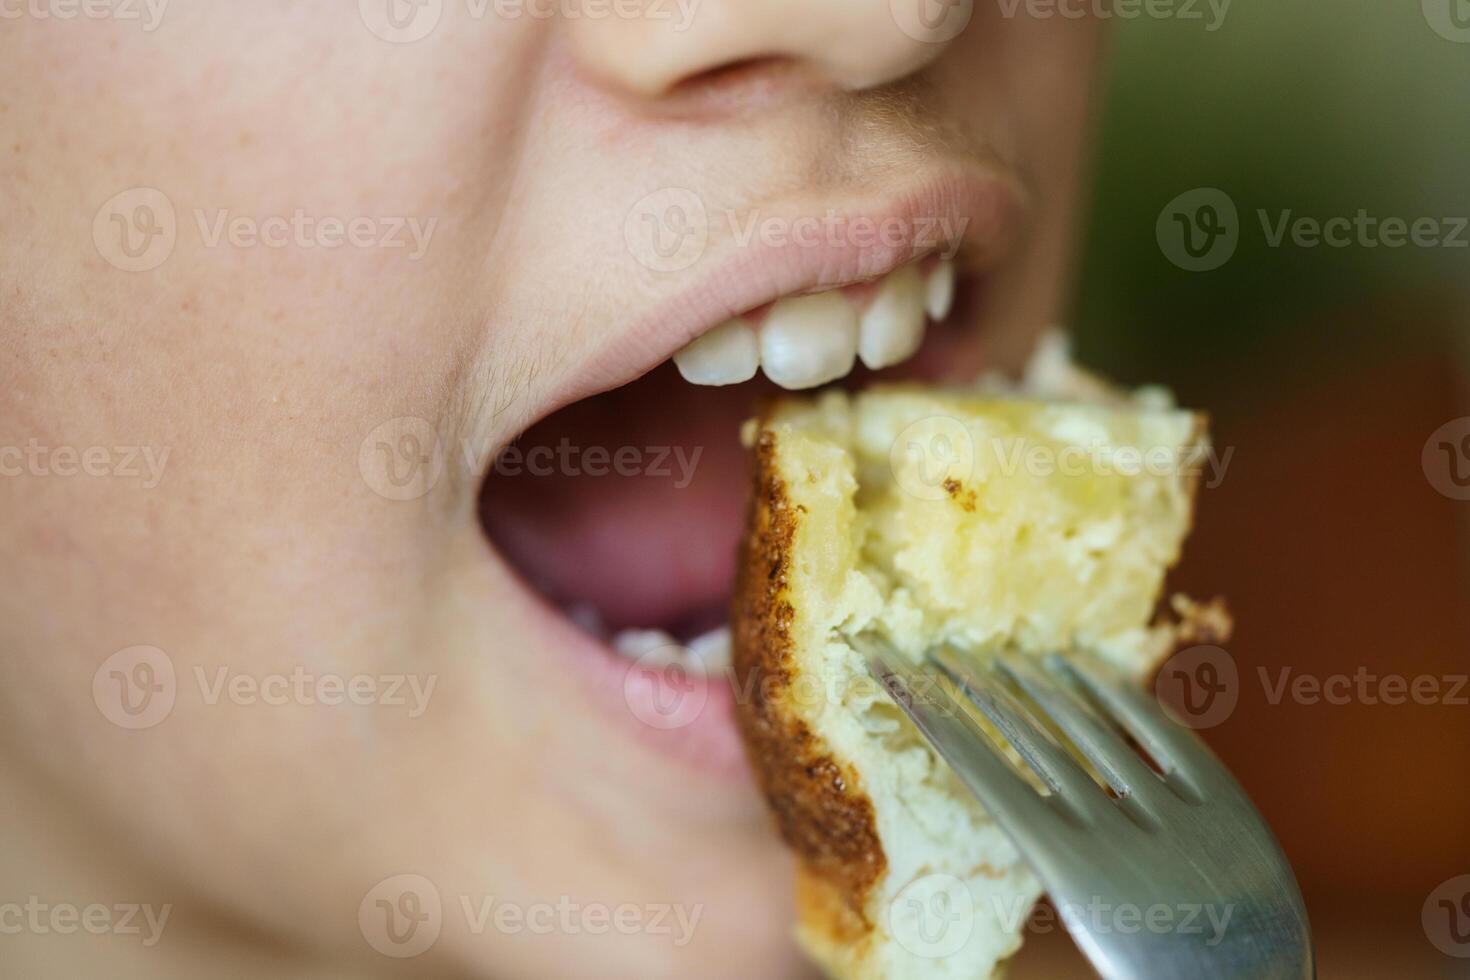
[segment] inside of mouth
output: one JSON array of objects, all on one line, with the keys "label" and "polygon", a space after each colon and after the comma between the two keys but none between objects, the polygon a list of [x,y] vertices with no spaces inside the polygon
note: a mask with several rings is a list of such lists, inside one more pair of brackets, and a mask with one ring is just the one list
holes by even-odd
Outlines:
[{"label": "inside of mouth", "polygon": [[[759,376],[744,384],[705,388],[686,383],[668,360],[634,382],[572,404],[535,424],[492,462],[480,497],[482,525],[493,547],[525,583],[588,632],[624,654],[636,655],[658,645],[657,636],[685,646],[726,625],[735,572],[735,556],[747,506],[751,462],[740,441],[740,429],[765,399],[791,395]],[[974,329],[976,289],[962,282],[955,309],[945,324],[932,325],[918,354],[901,365],[873,373],[860,365],[834,385],[857,389],[877,380],[954,381],[973,378],[981,367]]]}]

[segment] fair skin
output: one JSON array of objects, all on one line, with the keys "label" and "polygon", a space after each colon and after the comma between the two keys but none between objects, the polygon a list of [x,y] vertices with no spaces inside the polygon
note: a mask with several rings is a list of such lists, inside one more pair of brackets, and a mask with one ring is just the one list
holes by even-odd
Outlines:
[{"label": "fair skin", "polygon": [[[666,17],[510,16],[447,0],[431,33],[408,44],[384,41],[351,4],[174,0],[154,31],[117,20],[17,15],[0,29],[0,447],[143,447],[169,456],[158,480],[122,472],[70,475],[59,456],[1,477],[0,748],[0,902],[172,905],[162,939],[29,929],[0,937],[3,976],[785,977],[805,975],[791,939],[790,861],[736,752],[726,694],[712,693],[698,725],[661,732],[605,679],[626,670],[533,596],[487,540],[477,506],[492,453],[560,407],[643,376],[719,321],[785,295],[863,281],[926,252],[922,244],[777,246],[736,240],[724,215],[966,217],[961,265],[987,285],[984,307],[963,324],[967,367],[1013,367],[1063,308],[1099,34],[1097,21],[1005,15],[982,3],[957,39],[919,40],[899,27],[900,0],[702,0],[685,26],[671,4]],[[216,214],[289,217],[300,209],[313,216],[435,219],[428,248],[322,247],[209,240]],[[304,669],[316,675],[435,678],[425,709],[208,695],[220,670],[257,679]],[[473,928],[483,897],[505,903],[700,908],[687,943],[655,930]],[[358,908],[379,881],[410,872],[431,882],[443,905],[438,939],[414,958],[386,957],[366,939]],[[93,682],[104,660],[142,644],[165,653],[178,687],[167,718],[133,730],[108,717]],[[393,500],[360,449],[376,428],[398,418],[429,419],[447,451],[442,475],[423,496]],[[706,246],[686,268],[652,270],[636,239],[638,201],[669,187],[691,192],[713,218]],[[176,243],[158,266],[130,272],[98,208],[136,186],[161,191],[176,213]],[[685,386],[676,415],[692,418],[707,390]],[[715,548],[706,575],[723,589],[728,552]],[[600,553],[576,573],[620,577]],[[737,445],[724,421],[700,445]],[[488,450],[467,466],[461,445]]]}]

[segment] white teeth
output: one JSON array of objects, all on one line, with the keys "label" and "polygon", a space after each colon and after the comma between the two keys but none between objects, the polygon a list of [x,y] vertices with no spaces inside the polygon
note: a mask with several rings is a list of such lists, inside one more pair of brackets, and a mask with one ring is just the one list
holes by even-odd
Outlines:
[{"label": "white teeth", "polygon": [[674,355],[673,359],[681,374],[686,380],[698,385],[715,386],[734,384],[746,381],[754,376],[760,364],[759,346],[754,331],[746,321],[738,317],[729,320],[698,338]]},{"label": "white teeth", "polygon": [[701,663],[706,674],[712,674],[728,671],[732,665],[732,639],[729,627],[723,626],[712,630],[689,641],[688,648],[693,658]]},{"label": "white teeth", "polygon": [[925,328],[926,282],[916,266],[908,265],[895,270],[881,282],[869,305],[860,318],[858,346],[858,354],[865,365],[875,370],[898,363],[912,356],[922,344]]},{"label": "white teeth", "polygon": [[797,389],[815,387],[846,375],[851,369],[857,349],[858,315],[838,289],[815,294],[782,299],[774,305],[760,331],[760,362],[768,378],[782,388]]},{"label": "white teeth", "polygon": [[[668,651],[668,662],[677,662],[680,649],[675,639],[664,631],[656,629],[647,630],[627,629],[618,632],[612,639],[612,645],[617,652],[630,659],[638,659],[655,651]],[[665,658],[659,657],[660,662]]]},{"label": "white teeth", "polygon": [[956,272],[952,261],[942,260],[929,274],[926,286],[926,307],[929,317],[936,321],[943,320],[950,312],[954,300]]},{"label": "white teeth", "polygon": [[647,667],[660,669],[677,665],[693,676],[711,676],[727,671],[731,664],[730,637],[728,627],[721,627],[695,638],[687,644],[681,644],[666,632],[656,629],[631,629],[619,631],[612,639],[610,644],[623,657]]},{"label": "white teeth", "polygon": [[841,289],[777,300],[758,330],[742,317],[734,317],[690,343],[672,357],[684,379],[697,385],[714,386],[737,384],[751,379],[761,368],[772,382],[786,389],[807,389],[825,384],[850,373],[856,357],[873,370],[888,367],[912,357],[924,342],[926,312],[929,319],[942,321],[953,308],[957,273],[952,261],[941,260],[925,276],[914,263],[894,270],[877,284],[868,307],[859,315]]}]

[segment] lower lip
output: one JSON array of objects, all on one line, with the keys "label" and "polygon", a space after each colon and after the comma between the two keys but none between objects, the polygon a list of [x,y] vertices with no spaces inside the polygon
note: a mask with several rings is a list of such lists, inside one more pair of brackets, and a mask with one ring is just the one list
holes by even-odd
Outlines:
[{"label": "lower lip", "polygon": [[679,668],[660,668],[626,659],[567,620],[538,597],[527,597],[540,607],[542,624],[548,632],[547,645],[567,656],[569,674],[581,679],[592,699],[616,725],[646,745],[702,772],[745,782],[750,777],[735,719],[736,693],[729,670],[709,677],[689,674]]}]

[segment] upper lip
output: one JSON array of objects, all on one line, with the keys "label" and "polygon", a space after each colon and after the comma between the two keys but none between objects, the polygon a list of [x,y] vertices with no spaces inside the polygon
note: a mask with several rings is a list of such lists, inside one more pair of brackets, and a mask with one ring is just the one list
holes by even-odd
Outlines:
[{"label": "upper lip", "polygon": [[[881,277],[897,267],[935,251],[953,252],[962,273],[982,271],[1005,255],[1020,224],[1025,201],[1019,182],[1002,169],[971,163],[954,163],[885,183],[882,188],[806,194],[734,210],[708,211],[709,238],[702,254],[689,269],[663,277],[683,279],[681,287],[624,328],[608,332],[600,347],[586,358],[545,413],[630,382],[671,357],[688,342],[730,318],[788,295],[826,290]],[[835,234],[821,233],[819,242],[790,240],[789,234],[801,221],[810,227],[846,229]],[[788,230],[785,242],[750,230],[755,226]],[[732,224],[749,238],[740,241],[731,231]],[[865,237],[862,228],[889,229]],[[959,233],[955,240],[945,240],[944,229]]]}]

